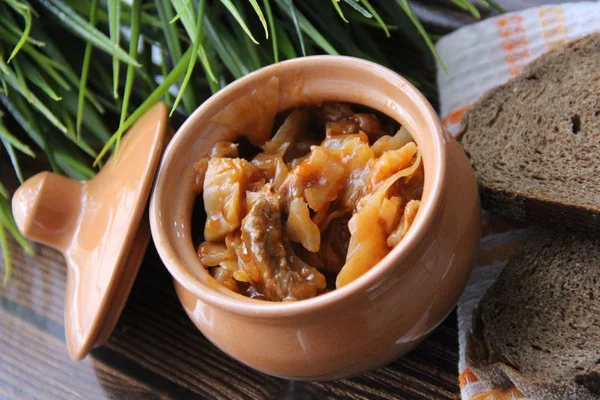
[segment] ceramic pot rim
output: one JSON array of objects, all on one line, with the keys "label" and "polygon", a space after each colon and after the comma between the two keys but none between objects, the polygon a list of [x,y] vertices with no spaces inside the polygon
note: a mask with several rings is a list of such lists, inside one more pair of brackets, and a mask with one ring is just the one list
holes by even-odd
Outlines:
[{"label": "ceramic pot rim", "polygon": [[[194,111],[179,129],[167,147],[160,166],[150,204],[150,221],[153,239],[160,256],[175,281],[202,301],[233,313],[254,318],[270,318],[293,317],[301,314],[316,313],[325,308],[347,301],[362,291],[375,289],[380,284],[381,279],[410,254],[423,239],[433,223],[440,207],[445,184],[447,156],[445,151],[447,136],[434,109],[422,94],[409,82],[394,72],[373,62],[346,56],[311,56],[281,62],[261,69],[235,81],[215,94]],[[433,159],[427,160],[426,168],[434,168],[433,179],[429,182],[430,188],[427,198],[423,198],[418,215],[407,234],[397,246],[382,260],[364,275],[343,287],[313,298],[294,302],[271,302],[251,299],[240,296],[234,297],[223,294],[198,279],[177,257],[166,229],[160,220],[161,210],[166,204],[165,184],[168,177],[168,168],[177,155],[178,144],[183,138],[197,134],[194,130],[194,121],[218,103],[227,95],[268,76],[276,69],[280,74],[282,69],[293,72],[315,63],[324,68],[331,68],[343,64],[347,68],[352,68],[364,74],[374,77],[386,79],[395,90],[400,90],[416,107],[422,115],[433,151]],[[378,109],[385,113],[386,109]]]}]

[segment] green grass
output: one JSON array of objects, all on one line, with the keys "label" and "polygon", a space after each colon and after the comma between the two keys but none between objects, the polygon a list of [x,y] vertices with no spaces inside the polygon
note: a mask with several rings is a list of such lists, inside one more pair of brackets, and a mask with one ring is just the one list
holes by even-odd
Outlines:
[{"label": "green grass", "polygon": [[[406,62],[385,56],[396,43],[427,51],[436,56],[432,40],[406,0],[135,0],[130,4],[116,0],[0,0],[0,157],[8,157],[20,182],[25,178],[21,163],[31,157],[47,160],[47,169],[77,179],[90,179],[102,165],[102,160],[118,148],[119,141],[128,128],[157,101],[165,101],[180,119],[194,110],[206,96],[217,91],[232,81],[265,65],[304,55],[317,54],[344,54],[373,60],[402,73],[407,71]],[[0,181],[0,243],[4,260],[4,281],[11,274],[6,243],[9,234],[29,253],[33,250],[17,229],[10,211],[10,191]],[[448,0],[448,4],[478,17],[479,10],[469,0]],[[410,74],[406,77],[422,87],[428,87],[432,84]],[[498,7],[493,1],[485,1],[488,6]],[[161,59],[153,63],[153,53]]]}]

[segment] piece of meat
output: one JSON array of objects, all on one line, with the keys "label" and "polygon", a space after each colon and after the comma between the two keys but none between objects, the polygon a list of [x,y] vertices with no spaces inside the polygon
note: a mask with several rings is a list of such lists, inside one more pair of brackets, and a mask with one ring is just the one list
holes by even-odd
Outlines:
[{"label": "piece of meat", "polygon": [[380,122],[378,118],[373,114],[356,114],[351,118],[358,126],[360,131],[364,132],[368,135],[372,142],[376,141],[379,138],[386,134],[383,130]]},{"label": "piece of meat", "polygon": [[361,113],[357,114],[353,112],[349,105],[344,103],[326,103],[323,107],[323,112],[326,128],[326,137],[330,138],[341,135],[356,134],[363,132],[368,135],[371,142],[375,141],[386,134],[379,120],[375,114],[371,114]]},{"label": "piece of meat", "polygon": [[333,122],[326,122],[326,137],[330,138],[342,135],[358,134],[360,131],[359,124],[351,118],[339,121]]},{"label": "piece of meat", "polygon": [[281,217],[281,202],[275,194],[262,192],[253,199],[252,205],[241,226],[241,235],[242,245],[239,252],[238,257],[249,278],[252,285],[269,300],[276,301],[298,300],[316,296],[326,285],[325,277],[316,269],[302,262],[294,253],[283,232]]},{"label": "piece of meat", "polygon": [[326,122],[335,122],[352,117],[354,113],[350,106],[346,103],[336,102],[325,102],[322,107],[323,117]]}]

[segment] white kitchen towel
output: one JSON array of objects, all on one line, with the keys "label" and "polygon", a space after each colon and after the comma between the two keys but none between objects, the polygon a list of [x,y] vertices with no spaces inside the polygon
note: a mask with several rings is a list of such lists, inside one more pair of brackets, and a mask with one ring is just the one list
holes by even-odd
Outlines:
[{"label": "white kitchen towel", "polygon": [[[577,2],[533,8],[501,15],[462,28],[440,39],[436,47],[448,71],[438,66],[437,76],[439,89],[440,113],[444,124],[453,136],[458,133],[462,116],[469,106],[490,89],[507,81],[520,73],[523,67],[543,53],[567,42],[590,33],[600,31],[600,2]],[[466,332],[471,328],[472,312],[487,289],[497,278],[511,253],[529,234],[528,228],[511,223],[490,214],[484,213],[480,256],[469,283],[458,304],[459,353],[459,382],[463,400],[486,400],[521,399],[525,397],[515,388],[502,391],[479,382],[465,363]]]}]

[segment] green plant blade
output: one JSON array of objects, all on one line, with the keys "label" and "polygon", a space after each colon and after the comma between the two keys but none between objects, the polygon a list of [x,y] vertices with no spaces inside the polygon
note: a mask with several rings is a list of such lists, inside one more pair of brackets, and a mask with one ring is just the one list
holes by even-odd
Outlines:
[{"label": "green plant blade", "polygon": [[[83,17],[89,19],[89,7],[87,1],[77,0],[63,0],[68,6]],[[154,15],[147,12],[143,12],[141,16],[141,23],[151,28],[161,28],[163,23]],[[121,24],[127,24],[130,20],[130,10],[127,1],[121,0],[121,7],[120,20]],[[101,7],[100,7],[97,14],[97,21],[102,24],[107,24],[109,20],[108,13]],[[152,3],[147,3],[142,7],[144,11],[151,10],[155,9]],[[103,4],[106,4],[106,0],[103,0]]]},{"label": "green plant blade", "polygon": [[219,0],[228,10],[238,23],[239,25],[255,44],[260,44],[254,37],[246,24],[239,11],[232,2],[231,0]]},{"label": "green plant blade", "polygon": [[26,5],[15,0],[5,0],[6,3],[18,13],[23,16],[25,22],[25,26],[22,34],[20,38],[12,52],[8,60],[9,63],[18,53],[22,47],[26,42],[30,34],[32,21],[31,20],[31,12],[30,7]]},{"label": "green plant blade", "polygon": [[[181,58],[182,52],[176,26],[168,21],[173,20],[173,9],[169,1],[159,0],[155,0],[156,7],[159,18],[162,23],[162,30],[167,46],[167,50],[173,64],[177,64]],[[183,94],[182,100],[185,109],[190,113],[193,111],[196,106],[196,102],[193,90],[186,90]],[[161,66],[163,76],[167,76],[167,63],[162,61]],[[169,104],[170,102],[168,92],[165,92],[165,98]],[[162,56],[165,57],[163,50]]]},{"label": "green plant blade", "polygon": [[361,0],[365,6],[373,16],[373,18],[366,18],[361,15],[356,15],[352,16],[353,19],[365,25],[374,27],[382,29],[385,33],[387,38],[391,37],[390,31],[398,30],[398,27],[395,25],[386,24],[381,17],[377,12],[370,4],[367,0]]},{"label": "green plant blade", "polygon": [[[215,93],[227,85],[228,82],[225,76],[225,68],[223,64],[219,62],[214,62],[214,71],[218,79],[217,83],[211,80],[206,81],[210,89],[211,93]],[[218,56],[209,38],[204,44],[205,49],[208,57],[213,60],[217,60]],[[208,31],[207,27],[210,22],[210,18],[205,17],[204,23],[205,27],[204,31]]]},{"label": "green plant blade", "polygon": [[481,0],[482,3],[488,7],[490,7],[494,9],[500,13],[502,13],[506,12],[506,9],[496,2],[497,1],[491,0]]},{"label": "green plant blade", "polygon": [[344,0],[346,4],[353,8],[365,17],[368,18],[372,18],[373,16],[368,10],[361,6],[358,2],[360,0]]},{"label": "green plant blade", "polygon": [[80,161],[65,152],[60,152],[56,154],[56,160],[62,169],[66,171],[68,175],[74,179],[81,180],[89,180],[95,175],[95,171]]},{"label": "green plant blade", "polygon": [[21,96],[14,94],[8,97],[5,95],[0,95],[0,101],[6,109],[17,122],[23,130],[45,153],[49,161],[54,172],[59,172],[58,166],[55,161],[49,141],[45,133],[40,128],[33,115],[33,111],[28,106]]},{"label": "green plant blade", "polygon": [[0,140],[5,148],[11,162],[14,171],[20,183],[23,183],[24,180],[18,159],[13,147],[7,140],[0,136]]},{"label": "green plant blade", "polygon": [[165,78],[163,81],[141,105],[128,117],[124,123],[112,136],[107,142],[94,161],[94,167],[104,157],[111,148],[117,139],[117,135],[122,135],[129,127],[163,96],[166,91],[182,77],[186,70],[191,56],[192,48],[189,48],[183,56],[180,61]]},{"label": "green plant blade", "polygon": [[[223,22],[228,26],[230,26],[231,34],[233,37],[230,43],[230,47],[234,48],[235,53],[244,63],[247,69],[251,72],[258,69],[263,65],[259,51],[260,46],[255,45],[243,31],[239,25],[235,23],[234,18],[229,14],[225,16],[226,21],[229,20],[229,24],[226,24],[227,21]],[[241,18],[247,18],[242,9],[240,12]]]},{"label": "green plant blade", "polygon": [[[120,37],[120,0],[108,0],[109,29],[110,33],[110,38],[115,48],[119,47]],[[119,78],[120,72],[119,59],[113,54],[113,95],[115,99],[119,97],[118,89],[119,87]]]},{"label": "green plant blade", "polygon": [[472,14],[475,18],[479,19],[480,15],[479,11],[470,1],[466,0],[452,0],[452,4],[453,3],[462,9]]},{"label": "green plant blade", "polygon": [[0,196],[1,196],[7,199],[10,197],[10,193],[8,191],[2,183],[1,181],[0,184]]},{"label": "green plant blade", "polygon": [[23,62],[23,72],[27,80],[39,88],[54,101],[59,101],[63,98],[58,95],[45,79],[40,73],[37,68],[27,61],[24,57],[21,61]]},{"label": "green plant blade", "polygon": [[16,78],[12,75],[5,75],[6,83],[19,93],[28,99],[29,102],[56,127],[65,134],[67,131],[65,125],[39,100],[35,94],[29,92],[29,98],[21,86]]},{"label": "green plant blade", "polygon": [[266,39],[270,38],[269,37],[269,31],[265,17],[260,6],[257,1],[258,0],[249,0],[263,27],[265,34]]},{"label": "green plant blade", "polygon": [[15,239],[19,245],[23,248],[28,255],[33,255],[34,251],[33,247],[21,233],[17,227],[13,217],[9,201],[9,196],[2,196],[0,199],[0,226],[4,226],[8,231]]},{"label": "green plant blade", "polygon": [[181,57],[181,48],[179,42],[177,30],[172,21],[172,9],[170,4],[168,1],[160,0],[155,0],[155,3],[158,15],[161,22],[162,30],[167,44],[167,48],[173,59]]},{"label": "green plant blade", "polygon": [[[103,145],[105,141],[109,139],[112,133],[108,130],[104,121],[105,119],[97,110],[88,103],[84,103],[83,111],[82,132],[82,138],[95,139],[95,142],[99,145]],[[78,104],[78,99],[76,94],[72,92],[64,92],[63,97],[62,104],[69,114],[76,116]]]},{"label": "green plant blade", "polygon": [[[62,87],[66,90],[70,90],[70,87],[66,81],[57,73],[57,70],[62,72],[66,71],[66,67],[41,53],[40,51],[29,44],[25,43],[22,49],[24,52],[31,56],[38,66],[42,69]],[[16,37],[2,27],[0,27],[0,37],[4,36],[5,37],[15,39]],[[3,65],[2,57],[0,57],[0,70],[5,72],[6,64]],[[46,51],[48,50],[49,46],[47,46]]]},{"label": "green plant blade", "polygon": [[16,148],[23,153],[31,157],[35,158],[35,153],[31,149],[31,148],[22,142],[15,136],[10,132],[8,130],[1,122],[0,124],[0,138]]},{"label": "green plant blade", "polygon": [[40,68],[49,76],[63,89],[68,91],[71,90],[71,87],[65,79],[48,63],[46,63],[44,57],[35,52],[31,52],[30,54]]},{"label": "green plant blade", "polygon": [[235,80],[249,73],[250,69],[246,67],[242,60],[237,55],[234,49],[232,49],[231,44],[234,41],[230,33],[220,24],[216,27],[208,17],[205,21],[206,32],[208,37],[211,42],[213,47],[223,63],[235,78]]},{"label": "green plant blade", "polygon": [[265,8],[265,12],[267,17],[268,22],[268,26],[271,32],[272,49],[273,53],[273,58],[275,63],[279,62],[279,58],[278,43],[277,34],[274,20],[269,0],[263,0],[263,4]]},{"label": "green plant blade", "polygon": [[[130,26],[131,30],[129,54],[133,59],[137,59],[137,51],[140,28],[141,6],[141,0],[133,0]],[[126,75],[125,87],[124,90],[122,107],[119,126],[123,125],[128,112],[129,102],[134,81],[135,75],[135,70],[133,65],[128,65]],[[118,149],[120,142],[120,138],[117,138],[116,147]]]},{"label": "green plant blade", "polygon": [[0,74],[0,82],[2,86],[2,93],[8,95],[9,93],[7,84],[2,74]]},{"label": "green plant blade", "polygon": [[39,0],[39,3],[54,15],[57,19],[61,21],[66,28],[84,40],[91,42],[95,46],[112,56],[123,62],[139,67],[139,64],[134,60],[121,48],[114,45],[109,38],[96,28],[92,26],[71,8],[60,0]]},{"label": "green plant blade", "polygon": [[280,24],[276,24],[275,31],[276,29],[276,34],[280,39],[278,42],[278,48],[282,55],[287,59],[292,59],[298,57],[295,49],[293,43],[284,29]]},{"label": "green plant blade", "polygon": [[332,3],[336,11],[340,17],[344,22],[349,23],[349,22],[346,18],[339,4],[339,0],[331,0]]},{"label": "green plant blade", "polygon": [[[348,37],[347,30],[348,27],[338,18],[333,8],[329,8],[317,11],[309,7],[304,7],[306,13],[304,17],[314,25],[315,29],[313,30],[324,38],[326,36],[337,42],[335,48],[340,48],[344,54],[359,57],[364,53],[357,44],[357,41],[352,39],[352,37]],[[309,37],[313,38],[312,33]],[[301,21],[304,16],[303,15],[300,19]],[[328,43],[329,46],[334,46]]]},{"label": "green plant blade", "polygon": [[[24,31],[12,24],[12,21],[9,22],[7,19],[0,19],[0,23],[7,29],[14,34],[21,38],[24,35]],[[26,43],[28,43],[37,47],[44,47],[46,43],[35,39],[30,36],[26,38]],[[1,9],[2,11],[5,9]]]},{"label": "green plant blade", "polygon": [[[72,63],[65,59],[65,58],[48,33],[39,24],[33,25],[33,33],[45,38],[45,46],[44,51],[48,54],[50,58],[55,60],[64,68],[60,70],[64,73],[67,80],[74,86],[78,88],[80,81],[80,74],[75,73],[75,72],[71,66]],[[100,113],[104,113],[105,109],[96,98],[92,92],[86,90],[85,97]]]},{"label": "green plant blade", "polygon": [[425,30],[419,19],[417,18],[407,0],[395,0],[396,2],[402,9],[406,14],[421,36],[425,41],[427,46],[433,55],[436,60],[440,65],[445,72],[445,73],[449,73],[445,65],[441,59],[431,39]]},{"label": "green plant blade", "polygon": [[[314,41],[316,45],[320,47],[322,50],[331,55],[339,55],[338,51],[328,42],[325,38],[303,14],[292,6],[292,8],[286,7],[280,8],[286,13],[293,19],[297,21],[300,29],[309,37]],[[290,2],[290,0],[279,0],[279,2],[284,1]],[[304,50],[302,55],[306,55]]]},{"label": "green plant blade", "polygon": [[[2,224],[0,224],[0,248],[1,248],[4,261],[4,270],[3,285],[5,286],[8,282],[12,273],[12,265],[10,257],[8,250],[8,244],[5,233],[4,228]],[[2,198],[0,201],[4,201]]]},{"label": "green plant blade", "polygon": [[[196,22],[192,10],[193,7],[184,7],[183,0],[170,0],[175,10],[181,13],[181,21],[189,38],[193,38],[196,31]],[[213,80],[216,84],[218,81],[207,57],[202,44],[199,48],[199,56],[206,76],[208,80]],[[206,21],[204,21],[204,22],[206,26]]]},{"label": "green plant blade", "polygon": [[[76,127],[77,137],[81,138],[81,130],[87,85],[88,76],[92,53],[92,44],[88,41],[85,47],[79,86],[78,102],[76,118]],[[90,13],[89,22],[91,26],[95,26],[96,22],[96,15],[98,7],[98,0],[92,0],[90,4]]]},{"label": "green plant blade", "polygon": [[[164,99],[166,104],[168,105],[172,105],[172,96],[168,90],[164,95]],[[162,76],[166,76],[168,73],[167,63],[162,61],[161,66],[161,70]],[[187,111],[187,107],[185,101],[185,91],[183,95],[184,103],[184,107]]]},{"label": "green plant blade", "polygon": [[277,0],[280,7],[292,20],[296,33],[300,45],[301,51],[303,56],[306,56],[306,49],[302,33],[298,19],[297,15],[297,11],[293,3],[293,0]]},{"label": "green plant blade", "polygon": [[24,109],[25,111],[24,102],[20,101],[21,98],[14,96],[10,96],[15,99],[15,104],[5,95],[0,95],[0,102],[28,135],[39,147],[44,148],[45,140],[39,128],[35,122],[35,118],[29,113],[23,112]]},{"label": "green plant blade", "polygon": [[15,67],[16,75],[17,79],[23,90],[25,98],[26,97],[31,103],[31,98],[32,94],[25,80],[25,79],[24,75],[20,66],[20,62],[14,61],[16,62],[13,62],[14,69]]},{"label": "green plant blade", "polygon": [[181,85],[180,89],[171,109],[170,117],[176,109],[183,94],[188,84],[192,74],[198,56],[202,34],[203,23],[204,19],[206,0],[200,0],[199,3],[198,13],[198,17],[196,25],[196,31],[193,42],[192,50],[192,54],[189,61],[184,79]]},{"label": "green plant blade", "polygon": [[191,4],[191,0],[186,0],[185,5],[184,3],[182,7],[179,11],[169,22],[171,24],[175,23],[176,22],[181,19],[182,14],[186,11],[187,7]]}]

